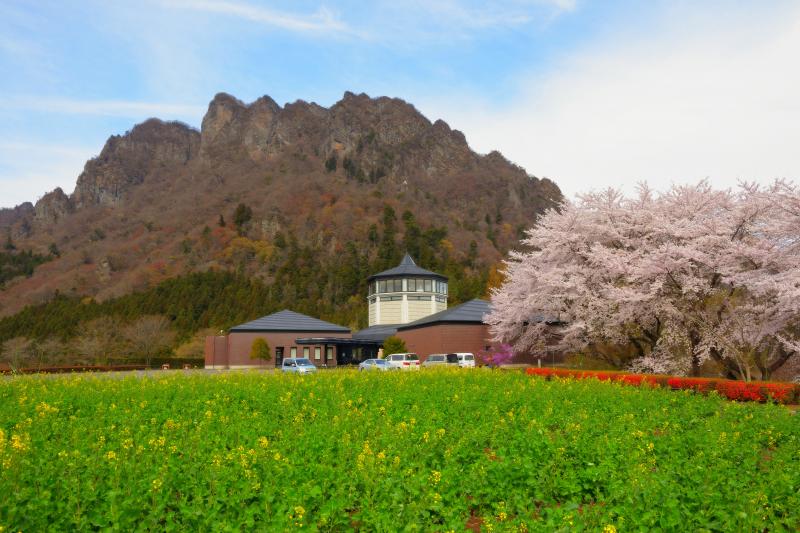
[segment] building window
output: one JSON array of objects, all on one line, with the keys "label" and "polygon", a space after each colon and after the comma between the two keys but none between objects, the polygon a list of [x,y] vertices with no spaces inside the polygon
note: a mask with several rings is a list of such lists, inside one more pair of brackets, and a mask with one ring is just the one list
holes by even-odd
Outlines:
[{"label": "building window", "polygon": [[381,293],[386,293],[387,291],[387,284],[386,280],[380,280],[378,283],[378,292]]},{"label": "building window", "polygon": [[435,292],[442,294],[447,294],[447,284],[444,282],[440,281],[436,281],[436,288]]},{"label": "building window", "polygon": [[320,360],[321,358],[321,348],[319,347],[315,347],[314,350],[314,359],[316,360]]},{"label": "building window", "polygon": [[442,296],[438,295],[435,297],[437,302],[442,303],[446,303],[447,299],[445,296]]},{"label": "building window", "polygon": [[432,292],[432,280],[428,279],[424,280],[424,292]]},{"label": "building window", "polygon": [[297,356],[297,347],[294,347],[294,346],[290,348],[290,357],[292,358],[296,358]]},{"label": "building window", "polygon": [[380,291],[381,293],[402,292],[403,290],[403,279],[390,279],[388,280],[383,280],[379,282],[381,287]]},{"label": "building window", "polygon": [[309,358],[310,350],[310,348],[308,347],[303,347],[303,357],[305,358]]},{"label": "building window", "polygon": [[408,298],[408,300],[419,301],[430,301],[431,297],[426,295],[427,296],[414,295],[410,295],[406,298]]},{"label": "building window", "polygon": [[333,347],[328,346],[327,348],[326,346],[326,359],[330,361],[331,360],[333,359]]},{"label": "building window", "polygon": [[381,298],[380,296],[380,301],[384,302],[385,301],[397,301],[402,300],[402,296],[382,296]]}]

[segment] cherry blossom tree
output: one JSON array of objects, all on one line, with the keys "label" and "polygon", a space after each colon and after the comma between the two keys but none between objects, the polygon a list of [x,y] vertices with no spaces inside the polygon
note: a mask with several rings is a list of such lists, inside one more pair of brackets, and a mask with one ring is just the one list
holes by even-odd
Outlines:
[{"label": "cherry blossom tree", "polygon": [[766,379],[800,351],[797,328],[800,311],[800,195],[795,185],[780,181],[765,189],[745,183],[736,190],[719,191],[702,182],[689,186],[676,186],[658,196],[643,184],[632,199],[615,190],[586,194],[545,214],[522,242],[528,251],[512,253],[507,263],[507,281],[492,294],[493,311],[488,318],[497,342],[512,342],[517,351],[542,350],[551,334],[548,317],[565,322],[555,349],[596,352],[595,348],[607,345],[633,347],[633,369],[697,375],[706,361],[713,360],[729,377]]}]

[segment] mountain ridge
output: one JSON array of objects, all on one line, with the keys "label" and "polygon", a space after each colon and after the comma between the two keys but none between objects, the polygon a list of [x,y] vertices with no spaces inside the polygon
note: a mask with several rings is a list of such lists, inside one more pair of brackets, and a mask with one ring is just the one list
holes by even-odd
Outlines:
[{"label": "mountain ridge", "polygon": [[[151,118],[133,126],[126,134],[110,136],[98,156],[88,160],[69,196],[60,187],[31,203],[0,211],[0,227],[18,247],[44,252],[54,246],[60,253],[27,278],[15,278],[0,291],[0,315],[13,314],[25,305],[46,302],[56,294],[84,295],[101,300],[150,286],[175,275],[212,268],[237,269],[271,282],[282,249],[275,244],[291,239],[322,257],[333,257],[344,252],[348,243],[357,243],[368,261],[376,261],[384,231],[404,240],[396,246],[406,246],[406,233],[430,231],[438,256],[420,259],[434,262],[461,261],[469,272],[485,274],[491,264],[497,263],[543,210],[558,204],[562,194],[551,180],[534,178],[497,152],[481,155],[471,150],[464,135],[441,120],[431,121],[402,99],[347,93],[329,108],[300,100],[280,106],[268,95],[247,104],[226,93],[218,93],[210,102],[199,130],[180,122]],[[250,208],[252,217],[239,226],[232,224],[237,204]],[[386,225],[386,208],[393,212],[396,220]],[[407,212],[414,223],[398,219]],[[247,245],[262,252],[241,252]]]}]

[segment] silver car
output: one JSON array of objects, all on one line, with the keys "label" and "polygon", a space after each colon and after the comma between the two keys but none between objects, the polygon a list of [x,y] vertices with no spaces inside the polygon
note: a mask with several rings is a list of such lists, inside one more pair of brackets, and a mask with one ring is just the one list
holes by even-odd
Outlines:
[{"label": "silver car", "polygon": [[282,372],[292,372],[302,374],[306,374],[316,372],[317,370],[316,366],[307,358],[288,358],[283,360],[281,368]]},{"label": "silver car", "polygon": [[422,364],[423,367],[440,366],[447,366],[449,365],[454,366],[458,366],[458,360],[456,354],[430,354],[425,360]]},{"label": "silver car", "polygon": [[383,359],[368,359],[359,364],[359,371],[372,370],[387,371],[396,369],[385,360]]}]

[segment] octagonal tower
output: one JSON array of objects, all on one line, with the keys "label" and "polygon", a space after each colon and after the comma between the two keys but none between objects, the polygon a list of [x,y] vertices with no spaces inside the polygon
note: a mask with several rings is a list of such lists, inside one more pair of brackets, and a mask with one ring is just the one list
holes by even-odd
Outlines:
[{"label": "octagonal tower", "polygon": [[398,266],[371,276],[368,280],[369,292],[368,298],[369,306],[369,326],[393,324],[394,325],[405,324],[447,309],[448,277],[419,267],[407,253]]}]

